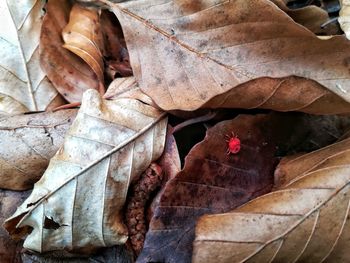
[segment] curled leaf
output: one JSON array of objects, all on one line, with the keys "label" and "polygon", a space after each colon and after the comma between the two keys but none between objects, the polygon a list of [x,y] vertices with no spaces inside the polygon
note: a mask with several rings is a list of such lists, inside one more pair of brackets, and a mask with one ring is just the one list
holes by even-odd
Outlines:
[{"label": "curled leaf", "polygon": [[[304,27],[296,23],[285,13],[269,0],[260,0],[213,1],[205,0],[195,1],[179,0],[163,1],[147,0],[112,3],[106,0],[100,1],[109,4],[122,25],[130,56],[133,71],[141,89],[155,101],[157,105],[166,110],[180,109],[185,110],[197,109],[214,97],[229,91],[240,89],[242,98],[238,98],[233,102],[242,101],[242,108],[247,98],[248,102],[252,93],[240,87],[243,83],[263,77],[282,78],[294,75],[301,77],[293,88],[288,91],[287,101],[279,100],[283,111],[291,104],[298,104],[302,91],[299,84],[312,87],[309,92],[311,99],[299,109],[303,110],[323,93],[324,101],[340,101],[343,108],[350,101],[349,78],[349,61],[350,43],[340,36],[323,41]],[[275,85],[267,87],[274,96]],[[259,99],[263,102],[270,98],[265,94]],[[338,113],[346,111],[341,107]],[[275,109],[272,103],[268,107]],[[331,105],[337,108],[336,102]],[[260,90],[266,90],[263,85]],[[337,110],[326,108],[333,112]],[[350,111],[347,105],[346,112]]]},{"label": "curled leaf", "polygon": [[96,248],[125,243],[127,236],[127,230],[123,222],[122,211],[129,184],[136,179],[149,165],[153,161],[159,158],[163,150],[166,132],[167,120],[164,113],[148,105],[133,99],[122,98],[108,101],[101,98],[96,90],[88,90],[84,95],[82,105],[74,122],[66,135],[64,144],[51,160],[48,168],[42,178],[35,184],[33,192],[27,200],[19,207],[14,215],[6,221],[5,228],[13,235],[19,235],[28,234],[29,228],[33,228],[24,243],[24,247],[39,252],[58,250],[78,251],[82,253],[92,253]]},{"label": "curled leaf", "polygon": [[350,254],[348,248],[348,243],[350,236],[349,218],[350,172],[350,138],[317,151],[296,158],[292,158],[283,165],[287,178],[294,178],[281,189],[256,199],[229,213],[205,216],[198,221],[196,229],[196,238],[194,244],[193,262],[323,262],[349,262]]},{"label": "curled leaf", "polygon": [[[101,30],[99,13],[97,10],[85,8],[78,4],[74,4],[70,12],[69,22],[62,31],[62,35],[64,43],[63,47],[69,50],[84,60],[92,69],[96,75],[102,88],[104,84],[104,68],[103,55],[102,55],[104,46],[103,37]],[[104,89],[100,92],[104,93]]]}]

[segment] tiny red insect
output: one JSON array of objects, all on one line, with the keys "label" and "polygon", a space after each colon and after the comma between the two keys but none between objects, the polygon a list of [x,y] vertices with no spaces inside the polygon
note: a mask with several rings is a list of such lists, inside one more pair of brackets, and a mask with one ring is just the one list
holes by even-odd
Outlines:
[{"label": "tiny red insect", "polygon": [[241,142],[240,140],[234,132],[232,132],[232,136],[227,135],[226,134],[227,138],[226,142],[228,143],[227,154],[227,155],[232,154],[236,154],[240,151],[241,147]]}]

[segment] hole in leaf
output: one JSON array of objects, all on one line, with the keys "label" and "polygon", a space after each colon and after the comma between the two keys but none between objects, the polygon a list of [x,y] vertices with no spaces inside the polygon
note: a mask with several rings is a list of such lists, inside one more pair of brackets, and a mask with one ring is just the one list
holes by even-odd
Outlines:
[{"label": "hole in leaf", "polygon": [[63,226],[67,226],[69,225],[61,224],[57,223],[59,222],[54,221],[52,217],[50,218],[49,219],[46,215],[45,217],[44,224],[44,228],[47,229],[57,230],[59,228]]}]

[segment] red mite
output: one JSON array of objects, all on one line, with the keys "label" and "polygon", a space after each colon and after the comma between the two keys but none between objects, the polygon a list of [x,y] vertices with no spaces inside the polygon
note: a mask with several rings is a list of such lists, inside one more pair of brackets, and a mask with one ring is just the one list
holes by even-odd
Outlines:
[{"label": "red mite", "polygon": [[232,154],[236,154],[240,151],[241,147],[241,142],[239,138],[232,131],[232,136],[227,135],[226,134],[227,138],[226,142],[228,143],[227,154],[228,155]]}]

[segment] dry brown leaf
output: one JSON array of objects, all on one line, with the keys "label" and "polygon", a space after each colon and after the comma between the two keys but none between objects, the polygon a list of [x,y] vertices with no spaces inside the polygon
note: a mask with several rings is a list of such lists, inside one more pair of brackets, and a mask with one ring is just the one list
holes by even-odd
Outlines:
[{"label": "dry brown leaf", "polygon": [[48,168],[40,181],[35,184],[34,189],[30,197],[18,208],[16,212],[5,224],[6,229],[14,236],[19,236],[28,233],[29,228],[33,228],[24,243],[24,247],[35,251],[42,252],[56,250],[66,250],[84,253],[91,253],[97,248],[124,243],[127,238],[127,230],[123,222],[122,210],[126,197],[129,184],[139,176],[149,165],[161,155],[164,146],[167,123],[164,113],[148,105],[136,100],[125,98],[107,101],[102,99],[96,90],[89,90],[84,94],[81,107],[75,120],[67,134],[63,146],[51,160]]},{"label": "dry brown leaf", "polygon": [[[0,114],[15,114],[30,111],[46,110],[57,98],[58,94],[40,67],[39,62],[39,39],[42,15],[43,1],[32,0],[12,1],[1,0],[0,3],[0,97]],[[62,104],[62,100],[55,102],[55,105]]]},{"label": "dry brown leaf", "polygon": [[[317,81],[317,85],[304,79],[298,79],[297,85],[288,90],[288,100],[280,103],[287,109],[289,104],[298,104],[299,95],[302,91],[298,88],[300,83],[310,87],[310,93],[317,93],[308,104],[320,99],[341,101],[335,94],[350,102],[349,67],[349,58],[350,44],[342,37],[334,37],[326,41],[320,39],[304,27],[296,23],[273,3],[267,0],[252,0],[218,1],[202,0],[198,1],[180,0],[163,1],[150,0],[130,1],[114,4],[107,0],[100,0],[110,6],[121,23],[127,44],[134,74],[142,90],[148,95],[162,108],[168,110],[176,109],[193,110],[198,108],[215,96],[237,88],[242,83],[265,76],[275,78],[281,78],[294,75]],[[244,89],[241,95],[244,99],[249,99],[251,92]],[[268,100],[274,93],[265,93],[263,101]],[[261,84],[261,91],[266,88]],[[343,101],[341,107],[348,103]],[[349,104],[345,110],[350,111]],[[320,84],[329,89],[324,89]],[[339,112],[344,111],[342,107]],[[336,108],[336,104],[331,105]]]},{"label": "dry brown leaf", "polygon": [[23,190],[32,188],[34,183],[40,179],[48,165],[50,158],[52,158],[58,149],[63,143],[65,134],[75,117],[77,110],[64,110],[51,113],[39,113],[9,117],[0,119],[0,188],[16,190]]},{"label": "dry brown leaf", "polygon": [[[22,242],[12,240],[4,228],[0,227],[0,263],[21,263],[20,252],[22,248]],[[0,225],[2,225],[7,217],[9,216],[16,210],[17,206],[21,204],[29,195],[30,191],[23,192],[19,192],[4,190],[0,189],[0,198],[1,202],[0,209]]]},{"label": "dry brown leaf", "polygon": [[225,93],[216,96],[203,105],[204,108],[244,108],[249,109],[254,108],[273,109],[279,111],[300,111],[313,114],[331,114],[348,113],[350,110],[350,104],[340,97],[325,89],[320,89],[316,82],[295,77],[289,77],[281,79],[262,78],[245,83],[234,88]]},{"label": "dry brown leaf", "polygon": [[98,78],[101,94],[104,94],[104,71],[103,52],[104,44],[102,32],[101,33],[100,16],[98,10],[85,8],[78,4],[74,4],[70,12],[69,23],[64,28],[62,32],[64,43],[63,47],[69,50],[84,60],[92,69]]},{"label": "dry brown leaf", "polygon": [[256,199],[229,213],[202,217],[197,224],[194,246],[193,262],[332,262],[348,262],[350,258],[350,253],[348,248],[350,236],[349,218],[350,170],[350,138],[317,151],[296,158],[292,158],[283,165],[287,178],[296,178],[279,190]]},{"label": "dry brown leaf", "polygon": [[348,0],[340,0],[341,8],[339,15],[338,21],[347,38],[350,40],[350,1]]},{"label": "dry brown leaf", "polygon": [[44,17],[41,30],[40,43],[40,59],[41,65],[47,74],[48,78],[52,81],[55,87],[62,96],[69,102],[76,102],[81,101],[83,92],[92,88],[98,90],[98,80],[96,75],[93,71],[84,61],[74,54],[63,47],[63,42],[61,34],[63,29],[68,23],[71,6],[69,0],[50,0],[46,6],[46,14]]}]

